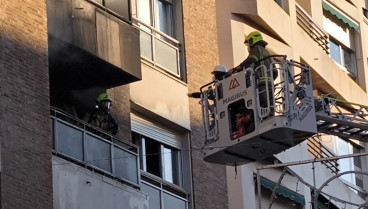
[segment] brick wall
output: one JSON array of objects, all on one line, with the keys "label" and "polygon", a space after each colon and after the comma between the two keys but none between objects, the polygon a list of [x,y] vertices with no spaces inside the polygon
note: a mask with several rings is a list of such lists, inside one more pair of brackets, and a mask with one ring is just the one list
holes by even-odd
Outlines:
[{"label": "brick wall", "polygon": [[0,109],[1,173],[1,208],[43,209],[52,208],[52,181],[51,158],[51,129],[49,109],[49,92],[47,42],[46,0],[24,0],[20,1],[8,0],[0,0]]},{"label": "brick wall", "polygon": [[121,139],[124,140],[132,142],[131,141],[131,135],[130,114],[130,99],[129,101],[130,96],[129,85],[123,85],[118,87],[108,90],[108,93],[111,98],[113,102],[111,113],[113,116],[117,121],[119,125],[119,130],[116,136]]},{"label": "brick wall", "polygon": [[[199,87],[213,80],[210,73],[216,65],[220,64],[217,39],[217,33],[215,11],[215,1],[211,0],[204,0],[202,1],[183,1],[184,25],[184,29],[186,53],[186,64],[188,76],[188,86],[189,92],[199,91]],[[191,138],[192,142],[193,184],[194,184],[194,204],[196,209],[220,209],[228,208],[227,189],[226,175],[225,166],[212,164],[208,163],[203,160],[203,155],[200,150],[204,143],[204,137],[202,123],[201,107],[198,103],[198,99],[190,98],[190,109],[192,134]]]}]

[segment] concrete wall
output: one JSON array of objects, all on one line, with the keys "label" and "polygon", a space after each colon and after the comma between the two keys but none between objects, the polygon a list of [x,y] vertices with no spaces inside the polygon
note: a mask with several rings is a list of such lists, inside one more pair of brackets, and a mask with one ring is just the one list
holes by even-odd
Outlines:
[{"label": "concrete wall", "polygon": [[9,0],[1,0],[0,5],[0,109],[1,173],[1,209],[17,208],[32,209],[37,208],[52,209],[52,204],[51,144],[49,102],[48,67],[47,30],[46,1],[42,0],[15,1]]},{"label": "concrete wall", "polygon": [[148,196],[137,190],[122,184],[108,177],[103,176],[55,156],[52,157],[53,166],[53,176],[54,198],[54,209],[100,209],[102,208],[107,209],[148,209]]},{"label": "concrete wall", "polygon": [[159,69],[152,68],[151,66],[142,63],[142,80],[134,83],[130,84],[130,96],[131,102],[167,119],[168,120],[175,123],[183,128],[190,129],[190,125],[187,92],[188,94],[187,85],[178,79],[171,76]]}]

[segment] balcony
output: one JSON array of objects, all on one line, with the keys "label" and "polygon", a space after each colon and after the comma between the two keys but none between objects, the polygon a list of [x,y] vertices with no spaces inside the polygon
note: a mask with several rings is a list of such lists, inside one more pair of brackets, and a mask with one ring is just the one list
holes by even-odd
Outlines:
[{"label": "balcony", "polygon": [[141,80],[140,53],[139,42],[139,31],[133,27],[130,21],[129,0],[125,0],[117,5],[117,1],[109,0],[105,1],[77,0],[70,1],[66,0],[47,0],[48,14],[48,35],[50,80],[51,94],[60,89],[74,90],[75,89],[85,89],[93,87],[110,88],[127,84]]},{"label": "balcony", "polygon": [[298,4],[294,5],[296,6],[297,23],[317,44],[327,53],[325,54],[329,54],[329,39],[328,34],[324,32],[324,30],[314,23],[312,19],[308,14],[308,13],[303,10]]},{"label": "balcony", "polygon": [[93,170],[116,179],[122,182],[137,188],[141,187],[140,185],[139,151],[138,147],[95,128],[81,120],[77,119],[57,109],[53,108],[51,110],[51,116],[53,131],[53,154],[82,166]]},{"label": "balcony", "polygon": [[149,196],[149,202],[150,208],[166,208],[185,209],[189,209],[189,196],[190,194],[185,191],[181,188],[169,183],[162,180],[153,175],[148,173],[142,172],[142,179],[141,190]]},{"label": "balcony", "polygon": [[[335,154],[329,150],[326,146],[324,146],[321,142],[320,136],[314,136],[310,138],[309,137],[307,144],[309,153],[316,159],[333,157],[336,155]],[[331,160],[329,161],[323,161],[322,164],[324,164],[332,173],[337,174],[339,173],[339,165],[338,160]]]}]

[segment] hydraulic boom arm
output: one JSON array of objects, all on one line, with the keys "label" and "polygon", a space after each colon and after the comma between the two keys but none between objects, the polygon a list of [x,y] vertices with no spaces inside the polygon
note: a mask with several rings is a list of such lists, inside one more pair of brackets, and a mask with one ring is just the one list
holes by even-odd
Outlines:
[{"label": "hydraulic boom arm", "polygon": [[326,96],[321,96],[321,98],[315,100],[315,104],[317,123],[317,128],[318,132],[323,133],[334,135],[343,138],[351,138],[359,140],[364,142],[368,142],[368,106],[366,106]]}]

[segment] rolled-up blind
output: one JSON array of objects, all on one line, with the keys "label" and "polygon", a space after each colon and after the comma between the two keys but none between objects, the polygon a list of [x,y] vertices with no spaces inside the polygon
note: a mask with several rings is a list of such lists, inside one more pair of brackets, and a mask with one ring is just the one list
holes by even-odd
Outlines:
[{"label": "rolled-up blind", "polygon": [[132,113],[131,114],[131,125],[132,131],[153,139],[167,145],[175,148],[180,149],[182,148],[182,136],[178,133],[161,124],[151,121],[136,114]]}]

